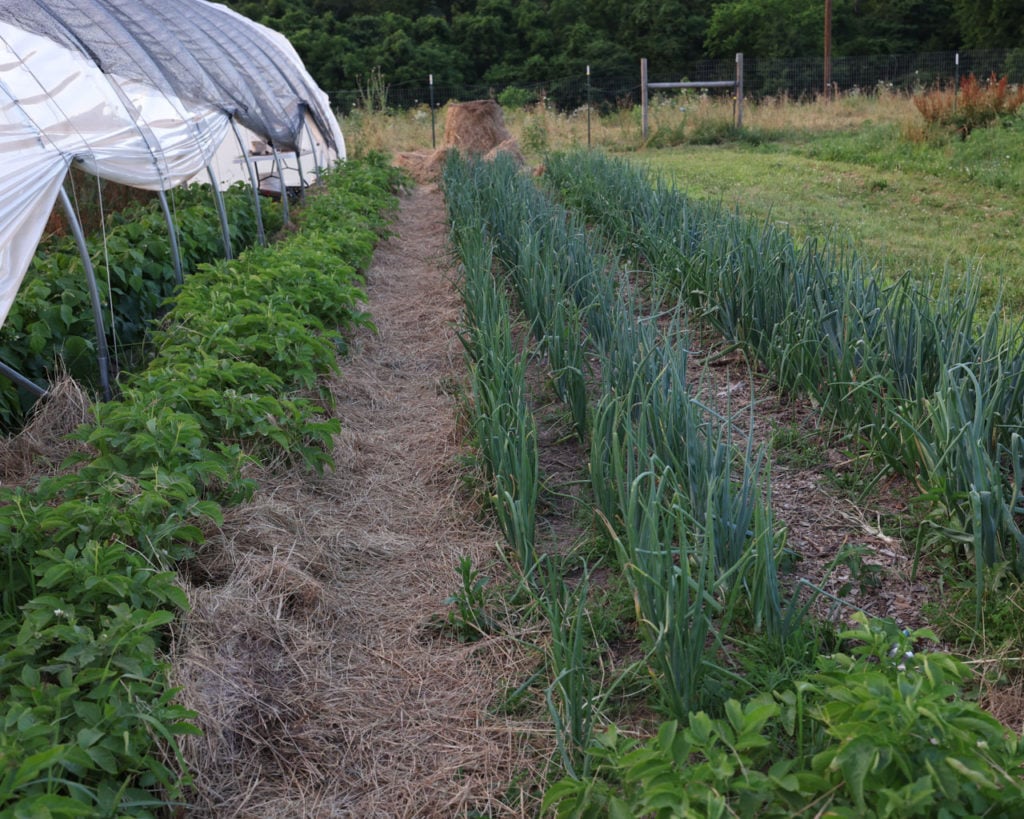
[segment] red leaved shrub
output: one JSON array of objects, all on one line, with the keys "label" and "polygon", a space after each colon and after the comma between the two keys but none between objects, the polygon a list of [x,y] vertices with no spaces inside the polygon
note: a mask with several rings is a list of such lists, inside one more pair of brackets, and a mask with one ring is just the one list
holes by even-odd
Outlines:
[{"label": "red leaved shrub", "polygon": [[943,127],[951,127],[958,132],[962,138],[966,138],[974,128],[987,126],[1005,116],[1015,114],[1024,102],[1024,86],[1009,85],[1007,77],[997,78],[994,72],[986,81],[979,81],[973,73],[962,79],[958,93],[954,93],[954,89],[935,89],[913,97],[914,103],[928,124]]}]

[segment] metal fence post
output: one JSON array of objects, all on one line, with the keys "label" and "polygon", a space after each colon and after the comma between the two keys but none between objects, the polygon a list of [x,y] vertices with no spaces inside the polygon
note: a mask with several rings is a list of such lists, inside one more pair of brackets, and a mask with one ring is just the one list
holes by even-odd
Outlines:
[{"label": "metal fence post", "polygon": [[429,74],[429,94],[431,118],[432,148],[436,148],[435,112],[434,111],[434,87],[433,74]]},{"label": "metal fence post", "polygon": [[589,63],[586,68],[586,93],[587,115],[587,141],[588,149],[591,149],[591,71]]},{"label": "metal fence post", "polygon": [[646,141],[648,133],[648,69],[647,58],[641,58],[641,92],[642,114],[642,140]]},{"label": "metal fence post", "polygon": [[957,110],[957,104],[959,85],[960,84],[959,77],[959,70],[960,56],[958,51],[955,55],[954,92],[953,101],[953,113],[955,114]]},{"label": "metal fence post", "polygon": [[823,74],[823,91],[826,101],[830,99],[831,95],[832,77],[831,72],[832,66],[831,47],[832,25],[832,5],[831,0],[825,0],[824,25],[824,51]]},{"label": "metal fence post", "polygon": [[743,99],[744,95],[743,78],[744,71],[743,64],[743,52],[739,52],[736,55],[736,128],[741,129],[743,125]]}]

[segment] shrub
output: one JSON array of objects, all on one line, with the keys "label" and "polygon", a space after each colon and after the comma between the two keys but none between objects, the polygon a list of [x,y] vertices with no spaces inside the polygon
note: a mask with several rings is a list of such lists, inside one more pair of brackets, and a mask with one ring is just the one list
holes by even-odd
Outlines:
[{"label": "shrub", "polygon": [[536,100],[536,94],[526,89],[520,88],[513,86],[509,86],[502,91],[498,96],[498,102],[503,108],[512,109],[521,109],[532,103]]},{"label": "shrub", "polygon": [[987,81],[979,81],[973,73],[961,80],[959,93],[949,89],[935,89],[913,97],[914,104],[929,125],[952,129],[960,134],[961,138],[966,138],[973,129],[987,126],[1007,116],[1015,114],[1024,102],[1024,86],[1010,86],[1007,77],[997,78],[993,72]]}]

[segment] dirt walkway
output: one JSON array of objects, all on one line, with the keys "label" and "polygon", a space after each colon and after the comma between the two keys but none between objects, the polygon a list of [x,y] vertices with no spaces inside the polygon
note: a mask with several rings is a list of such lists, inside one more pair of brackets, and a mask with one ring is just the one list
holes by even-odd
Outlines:
[{"label": "dirt walkway", "polygon": [[176,664],[186,703],[198,711],[205,736],[188,740],[185,753],[197,779],[190,803],[198,814],[224,816],[451,817],[477,811],[487,816],[525,815],[510,786],[520,772],[538,762],[522,737],[537,733],[496,714],[502,691],[516,687],[528,673],[508,636],[465,645],[438,634],[430,620],[445,613],[444,599],[458,587],[457,564],[463,555],[473,556],[475,566],[493,560],[498,534],[479,522],[459,486],[457,417],[461,354],[453,328],[459,309],[449,281],[443,201],[435,186],[421,186],[403,197],[392,237],[380,244],[367,277],[370,310],[378,325],[378,334],[359,334],[332,385],[343,430],[335,445],[336,471],[319,479],[300,472],[263,480],[255,502],[234,511],[191,570],[193,609],[178,638]]}]

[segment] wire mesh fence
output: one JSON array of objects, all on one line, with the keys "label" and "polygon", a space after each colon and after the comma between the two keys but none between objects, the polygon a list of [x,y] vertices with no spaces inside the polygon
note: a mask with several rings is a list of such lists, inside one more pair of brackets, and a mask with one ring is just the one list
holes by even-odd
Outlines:
[{"label": "wire mesh fence", "polygon": [[[435,83],[432,93],[429,84],[392,84],[387,87],[386,106],[401,109],[430,105],[440,106],[453,101],[459,102],[489,98],[500,99],[510,88],[516,92],[512,96],[518,104],[548,103],[562,110],[572,110],[586,105],[588,98],[588,85],[585,76],[558,78],[542,82],[526,83],[485,83],[470,85],[443,83]],[[639,72],[636,77],[593,77],[589,86],[589,99],[592,105],[628,107],[639,102]],[[340,111],[369,107],[364,89],[334,91],[331,95],[332,104]]]},{"label": "wire mesh fence", "polygon": [[[902,55],[898,54],[833,58],[831,66],[832,91],[840,93],[870,93],[881,89],[911,93],[935,86],[950,85],[971,74],[983,80],[993,74],[1007,77],[1011,83],[1024,83],[1024,48],[1008,50],[983,50]],[[640,102],[639,63],[635,76],[578,76],[560,77],[543,82],[458,84],[450,83],[407,83],[386,85],[384,102],[389,108],[404,109],[430,105],[441,106],[449,102],[488,98],[501,99],[504,93],[519,104],[547,103],[562,111],[572,111],[589,103],[598,108],[629,107]],[[751,98],[785,95],[799,99],[823,93],[824,57],[773,59],[746,56],[744,62],[744,93]],[[712,81],[735,78],[735,59],[697,60],[681,71],[668,72],[652,64],[649,68],[651,82]],[[340,111],[369,107],[365,89],[333,90],[332,103]]]}]

